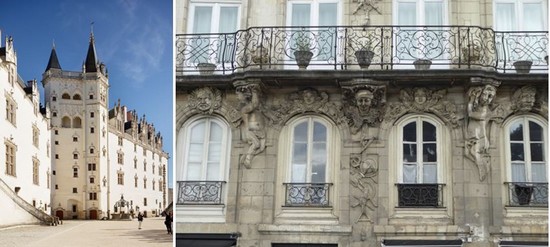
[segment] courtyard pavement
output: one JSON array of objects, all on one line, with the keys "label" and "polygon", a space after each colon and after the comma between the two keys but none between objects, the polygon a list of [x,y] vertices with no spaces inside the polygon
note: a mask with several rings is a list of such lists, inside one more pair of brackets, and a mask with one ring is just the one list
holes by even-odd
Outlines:
[{"label": "courtyard pavement", "polygon": [[157,217],[155,218],[144,218],[141,230],[138,230],[138,221],[134,219],[131,221],[69,220],[63,221],[63,225],[53,226],[31,225],[18,226],[5,228],[0,228],[0,247],[66,247],[86,247],[90,246],[113,247],[129,246],[133,247],[146,246],[173,247],[173,235],[167,234],[163,217]]}]

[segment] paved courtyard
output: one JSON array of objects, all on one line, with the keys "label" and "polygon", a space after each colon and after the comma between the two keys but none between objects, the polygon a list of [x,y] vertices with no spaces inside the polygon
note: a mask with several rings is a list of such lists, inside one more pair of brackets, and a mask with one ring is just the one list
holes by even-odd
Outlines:
[{"label": "paved courtyard", "polygon": [[53,226],[30,225],[5,228],[0,228],[0,246],[3,247],[69,247],[80,246],[85,247],[89,246],[114,247],[129,246],[133,247],[142,246],[173,246],[172,235],[166,233],[166,229],[163,222],[165,218],[160,217],[156,218],[145,218],[142,225],[142,229],[138,231],[138,224],[137,220],[127,221],[86,221],[76,220],[64,221],[63,225]]}]

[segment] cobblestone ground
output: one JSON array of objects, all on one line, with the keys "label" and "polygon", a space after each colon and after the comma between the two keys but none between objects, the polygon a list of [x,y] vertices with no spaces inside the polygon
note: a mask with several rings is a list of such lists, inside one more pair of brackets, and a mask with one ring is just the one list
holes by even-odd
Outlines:
[{"label": "cobblestone ground", "polygon": [[64,221],[63,225],[53,226],[30,225],[5,228],[0,228],[0,247],[7,247],[81,247],[96,246],[106,247],[117,246],[115,247],[128,246],[134,247],[141,246],[150,246],[169,247],[173,246],[173,235],[167,234],[162,217],[157,218],[145,218],[142,225],[142,229],[138,231],[138,224],[137,220],[129,221],[84,221],[76,220]]}]

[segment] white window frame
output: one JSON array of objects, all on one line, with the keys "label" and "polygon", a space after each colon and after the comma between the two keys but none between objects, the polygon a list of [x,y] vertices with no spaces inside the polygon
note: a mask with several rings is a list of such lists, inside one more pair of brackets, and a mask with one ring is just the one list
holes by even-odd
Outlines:
[{"label": "white window frame", "polygon": [[[280,137],[278,141],[278,149],[277,166],[281,169],[277,169],[277,175],[275,187],[275,198],[277,207],[275,209],[275,224],[295,224],[305,220],[309,223],[328,224],[337,224],[340,216],[339,215],[340,202],[338,184],[339,178],[341,147],[342,143],[338,127],[330,119],[320,115],[308,114],[296,117],[288,121],[280,132]],[[333,184],[329,188],[329,207],[284,207],[285,202],[286,188],[283,184],[291,181],[292,158],[292,147],[294,128],[308,118],[322,123],[327,128],[327,157],[325,183],[329,183]]]},{"label": "white window frame", "polygon": [[[390,224],[398,223],[417,224],[418,221],[434,223],[451,223],[453,218],[453,212],[452,193],[453,189],[452,176],[452,142],[451,127],[449,127],[440,119],[430,114],[408,114],[399,119],[392,126],[388,138],[389,143],[388,150],[388,172],[387,187],[389,200],[388,201],[389,220]],[[430,122],[436,127],[438,163],[438,172],[437,183],[444,184],[442,193],[444,198],[442,207],[438,208],[398,208],[398,195],[396,183],[402,183],[403,179],[402,174],[403,159],[402,154],[402,149],[403,127],[414,119],[418,119]]]},{"label": "white window frame", "polygon": [[[187,161],[185,157],[188,152],[189,146],[188,144],[190,136],[188,132],[195,125],[201,121],[205,120],[210,121],[214,121],[222,127],[223,138],[222,139],[222,152],[220,158],[220,177],[219,181],[224,181],[228,182],[229,178],[229,172],[231,149],[231,140],[232,135],[230,126],[225,120],[218,116],[208,116],[200,115],[191,118],[185,122],[176,134],[176,181],[185,181],[187,177]],[[219,205],[176,205],[176,217],[183,222],[222,223],[226,222],[226,210],[228,190],[229,183],[224,183],[222,191],[221,200],[223,204]]]},{"label": "white window frame", "polygon": [[[315,122],[318,122],[324,126],[327,130],[326,134],[327,140],[325,141],[327,150],[326,157],[327,162],[325,166],[325,181],[322,183],[327,183],[329,172],[329,168],[328,155],[330,147],[331,142],[329,134],[330,133],[329,126],[323,121],[318,121],[320,120],[310,116],[308,117],[302,118],[298,121],[294,122],[292,126],[289,126],[291,129],[290,153],[288,163],[290,167],[287,176],[287,182],[292,183],[312,183],[311,178],[312,174],[312,170],[313,140],[313,127]],[[306,181],[300,182],[292,181],[293,167],[292,161],[293,157],[292,151],[294,147],[294,138],[295,128],[300,124],[306,122],[308,127],[307,140],[307,144],[308,148],[306,156]]]},{"label": "white window frame", "polygon": [[[398,3],[416,3],[416,17],[415,24],[406,24],[411,25],[422,26],[426,25],[425,4],[427,2],[443,2],[443,21],[442,26],[446,26],[450,24],[449,20],[450,16],[449,11],[449,5],[448,0],[393,0],[392,5],[392,21],[394,25],[403,25],[399,23]],[[438,65],[438,61],[441,63],[441,60],[437,60],[432,62],[431,68],[446,69],[451,65]],[[411,69],[415,67],[411,64],[402,65],[396,64],[398,65],[394,65],[394,69]],[[395,36],[393,39],[394,54],[397,47]],[[414,60],[404,59],[399,59],[408,63],[412,63]]]},{"label": "white window frame", "polygon": [[[337,22],[335,25],[339,26],[343,23],[342,18],[343,20],[343,5],[342,0],[288,0],[286,4],[286,26],[292,26],[292,4],[311,4],[310,21],[310,26],[319,26],[319,4],[324,3],[337,3]],[[334,68],[334,64],[330,64],[323,60],[317,60],[314,58],[312,58],[308,69],[321,69]],[[285,69],[297,69],[298,67],[294,61],[290,58],[285,55],[284,59],[289,59],[289,63],[285,62]],[[344,60],[343,52],[337,51],[336,63],[340,63]],[[343,39],[343,33],[336,33],[337,37],[336,43]],[[343,49],[342,44],[337,43],[337,47],[335,48],[331,47],[331,49]],[[293,32],[292,31],[288,31],[289,35]],[[316,65],[316,61],[320,61],[317,63],[320,65]],[[287,42],[291,42],[289,39]]]},{"label": "white window frame", "polygon": [[528,126],[528,122],[530,121],[534,122],[539,125],[543,128],[543,150],[545,150],[544,156],[546,164],[546,181],[548,181],[548,138],[547,140],[548,132],[548,124],[543,120],[536,116],[532,115],[522,115],[520,116],[516,116],[508,120],[505,124],[503,129],[505,153],[506,163],[505,161],[507,174],[506,179],[507,182],[519,182],[512,180],[511,157],[510,142],[510,136],[509,129],[511,125],[521,120],[523,125],[523,137],[524,151],[526,151],[524,160],[525,164],[525,168],[526,182],[532,182],[530,145],[525,145],[531,143],[525,139],[529,137],[527,132]]},{"label": "white window frame", "polygon": [[515,18],[513,30],[498,30],[495,28],[496,31],[518,31],[525,30],[523,20],[524,20],[523,11],[523,4],[528,3],[541,3],[543,11],[543,17],[545,21],[542,22],[544,30],[539,31],[544,31],[548,30],[548,5],[547,1],[543,0],[493,0],[493,5],[492,9],[493,17],[493,27],[495,27],[496,20],[497,16],[496,5],[499,3],[510,3],[514,4]]}]

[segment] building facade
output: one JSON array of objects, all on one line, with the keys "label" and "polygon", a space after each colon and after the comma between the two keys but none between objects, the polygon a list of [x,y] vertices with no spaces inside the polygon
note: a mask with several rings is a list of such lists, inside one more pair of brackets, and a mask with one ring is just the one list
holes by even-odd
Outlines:
[{"label": "building facade", "polygon": [[[4,46],[0,45],[0,87],[1,91],[0,108],[0,133],[3,143],[0,147],[0,163],[4,166],[0,175],[1,199],[3,206],[0,215],[3,219],[0,225],[11,225],[25,223],[34,223],[40,221],[29,213],[29,211],[41,211],[43,215],[51,210],[50,187],[51,176],[50,141],[50,130],[49,111],[40,105],[40,97],[36,81],[23,82],[17,73],[17,55],[14,48],[14,43],[12,37],[6,37]],[[39,212],[32,212],[38,216]]]},{"label": "building facade", "polygon": [[510,1],[494,0],[474,1],[328,0],[212,1],[176,1],[176,188],[177,246],[501,246],[548,245],[548,110],[547,1]]}]

